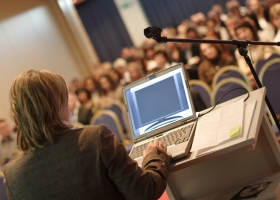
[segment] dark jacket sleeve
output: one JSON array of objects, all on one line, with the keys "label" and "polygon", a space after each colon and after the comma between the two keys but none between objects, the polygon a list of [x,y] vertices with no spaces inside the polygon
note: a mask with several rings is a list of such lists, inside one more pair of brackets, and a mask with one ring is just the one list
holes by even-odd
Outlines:
[{"label": "dark jacket sleeve", "polygon": [[142,200],[155,200],[159,198],[162,194],[166,188],[167,182],[168,173],[170,165],[170,159],[168,155],[164,153],[159,152],[158,154],[154,153],[147,155],[144,159],[142,164],[142,168],[138,166],[137,162],[136,162],[129,157],[123,145],[118,142],[116,136],[108,129],[104,126],[100,126],[100,145],[101,156],[105,166],[108,171],[108,176],[109,176],[125,199]]}]

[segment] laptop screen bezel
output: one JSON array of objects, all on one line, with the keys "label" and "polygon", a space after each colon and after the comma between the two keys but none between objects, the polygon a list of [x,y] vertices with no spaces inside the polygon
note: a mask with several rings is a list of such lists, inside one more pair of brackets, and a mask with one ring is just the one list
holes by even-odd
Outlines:
[{"label": "laptop screen bezel", "polygon": [[[166,131],[179,126],[180,125],[184,122],[191,119],[195,119],[196,115],[194,106],[190,90],[190,88],[184,67],[183,68],[183,63],[179,63],[179,64],[173,66],[155,73],[150,74],[147,76],[141,79],[123,87],[123,97],[126,110],[126,112],[129,124],[129,130],[133,138],[134,143],[143,139],[152,137],[158,134]],[[184,118],[172,123],[160,128],[154,130],[148,133],[142,135],[136,136],[135,135],[133,131],[133,127],[129,111],[127,110],[129,109],[128,104],[126,97],[126,91],[137,86],[157,77],[159,77],[170,72],[175,70],[181,68],[183,74],[184,82],[185,85],[187,89],[186,90],[187,94],[189,97],[189,105],[192,112],[192,115],[186,118]]]}]

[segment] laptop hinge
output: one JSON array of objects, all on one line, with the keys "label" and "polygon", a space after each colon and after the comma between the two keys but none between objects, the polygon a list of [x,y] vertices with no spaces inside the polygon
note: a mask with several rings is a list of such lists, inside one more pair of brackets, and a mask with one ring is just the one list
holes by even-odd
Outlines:
[{"label": "laptop hinge", "polygon": [[182,121],[181,124],[185,124],[196,120],[196,118],[194,119],[190,119]]},{"label": "laptop hinge", "polygon": [[138,142],[143,140],[146,139],[146,136],[145,136],[135,139],[135,142]]}]

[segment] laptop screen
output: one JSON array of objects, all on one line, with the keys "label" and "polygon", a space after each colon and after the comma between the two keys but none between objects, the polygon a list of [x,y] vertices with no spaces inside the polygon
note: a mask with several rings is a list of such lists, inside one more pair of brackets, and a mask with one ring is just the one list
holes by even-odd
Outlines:
[{"label": "laptop screen", "polygon": [[182,67],[175,67],[174,70],[166,70],[166,73],[162,73],[157,76],[148,76],[145,80],[135,84],[131,87],[125,87],[124,91],[124,95],[127,106],[131,127],[135,138],[136,137],[151,132],[180,120],[185,119],[194,115],[194,111],[190,102],[190,93],[188,92],[184,73]]}]

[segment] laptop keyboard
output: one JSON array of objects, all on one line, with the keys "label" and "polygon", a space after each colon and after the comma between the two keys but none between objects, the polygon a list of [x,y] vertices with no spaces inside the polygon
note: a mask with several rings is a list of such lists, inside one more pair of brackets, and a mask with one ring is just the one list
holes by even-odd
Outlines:
[{"label": "laptop keyboard", "polygon": [[[186,141],[188,141],[192,128],[193,124],[189,124],[191,125],[184,126],[169,133],[165,136],[158,138],[159,141],[163,142],[163,144],[167,147],[172,145],[176,145]],[[132,151],[130,157],[133,159],[137,158],[143,155],[143,152],[147,147],[149,143],[149,142],[145,143],[142,143],[144,144],[135,147]]]}]

